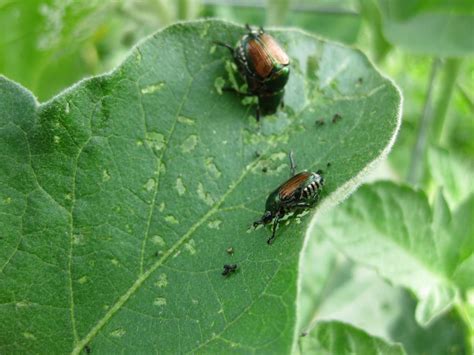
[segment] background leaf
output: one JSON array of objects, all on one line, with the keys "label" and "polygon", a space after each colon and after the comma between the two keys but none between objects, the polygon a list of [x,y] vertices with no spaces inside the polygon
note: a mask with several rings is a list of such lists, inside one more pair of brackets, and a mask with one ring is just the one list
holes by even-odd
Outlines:
[{"label": "background leaf", "polygon": [[91,37],[96,33],[96,40],[101,37],[100,28],[104,21],[105,10],[111,8],[111,1],[67,1],[47,0],[39,2],[35,1],[1,0],[0,5],[0,30],[3,34],[0,40],[0,72],[19,82],[33,91],[41,98],[48,98],[59,90],[88,74],[98,55],[97,51],[91,44]]},{"label": "background leaf", "polygon": [[474,7],[471,1],[467,0],[448,2],[435,0],[393,1],[387,0],[379,0],[380,9],[382,14],[385,36],[391,42],[410,52],[423,53],[445,57],[457,57],[472,54],[474,50],[474,41],[471,34],[474,17]]},{"label": "background leaf", "polygon": [[360,263],[374,268],[392,283],[406,287],[413,291],[420,301],[416,311],[416,318],[420,324],[427,325],[436,317],[448,310],[455,302],[460,288],[472,287],[472,281],[467,285],[458,281],[457,272],[464,267],[462,274],[466,275],[467,270],[472,270],[471,260],[474,253],[474,247],[472,242],[471,223],[466,221],[466,217],[472,208],[471,202],[467,202],[467,206],[462,206],[451,216],[449,209],[441,195],[438,198],[433,211],[423,193],[386,182],[363,187],[330,216],[321,216],[313,232],[322,234],[332,239],[339,249]]},{"label": "background leaf", "polygon": [[464,160],[452,153],[440,148],[433,147],[428,152],[429,171],[436,185],[442,188],[447,200],[452,207],[457,207],[464,199],[468,198],[470,194],[474,192],[474,187],[471,182],[474,180],[474,162]]},{"label": "background leaf", "polygon": [[310,353],[315,354],[337,354],[341,355],[350,354],[365,354],[369,355],[374,354],[387,355],[406,354],[401,345],[389,344],[381,339],[371,336],[363,331],[350,325],[334,321],[332,322],[321,322],[306,336],[301,341],[301,353],[304,354]]},{"label": "background leaf", "polygon": [[[353,262],[339,252],[328,237],[322,234],[317,234],[308,239],[300,264],[304,266],[300,271],[301,289],[298,299],[299,334],[310,333],[313,328],[328,322],[337,321],[349,324],[371,335],[385,340],[390,343],[401,343],[408,354],[416,354],[427,353],[436,355],[469,353],[464,343],[464,333],[466,329],[462,319],[453,312],[449,312],[439,317],[428,326],[421,327],[415,319],[416,300],[410,291],[389,283],[370,268]],[[300,344],[306,338],[299,338]]]},{"label": "background leaf", "polygon": [[[0,222],[4,229],[0,259],[1,343],[5,352],[22,351],[78,352],[87,345],[94,351],[222,352],[227,351],[289,352],[294,341],[297,264],[309,217],[299,218],[281,226],[273,246],[266,245],[269,229],[249,230],[251,223],[262,215],[266,195],[288,177],[287,151],[293,150],[300,169],[316,170],[331,161],[331,168],[327,170],[323,201],[335,203],[353,189],[361,176],[390,147],[399,124],[400,94],[390,81],[377,73],[361,52],[320,40],[298,31],[273,32],[292,58],[292,71],[285,98],[285,110],[256,124],[252,108],[241,104],[241,98],[231,93],[218,94],[214,83],[227,77],[225,62],[229,60],[228,52],[212,46],[213,39],[234,43],[244,32],[244,28],[214,20],[174,25],[140,43],[124,63],[109,74],[83,81],[44,104],[38,104],[30,93],[5,78],[0,78],[0,149],[4,162],[0,171]],[[220,276],[224,263],[238,263],[238,272],[227,279]],[[225,252],[230,245],[236,252],[231,256]],[[332,122],[336,112],[342,119]]]}]

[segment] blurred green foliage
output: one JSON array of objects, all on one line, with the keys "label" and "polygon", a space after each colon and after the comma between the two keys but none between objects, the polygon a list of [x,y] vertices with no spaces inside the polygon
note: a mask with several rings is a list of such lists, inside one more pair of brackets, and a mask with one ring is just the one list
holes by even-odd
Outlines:
[{"label": "blurred green foliage", "polygon": [[[361,48],[376,62],[377,66],[400,86],[404,95],[403,122],[397,142],[381,175],[405,183],[407,176],[411,176],[410,183],[424,190],[430,200],[434,200],[437,191],[442,188],[451,208],[455,208],[471,194],[474,174],[474,39],[472,28],[474,21],[474,3],[470,0],[449,1],[433,0],[410,0],[402,1],[380,0],[264,1],[132,0],[122,1],[0,0],[0,73],[27,86],[42,102],[82,78],[109,70],[122,60],[129,49],[143,37],[175,21],[205,17],[217,17],[241,23],[299,27],[321,36]],[[407,291],[385,283],[378,275],[370,274],[367,281],[361,280],[357,271],[362,268],[322,240],[315,239],[306,251],[314,265],[303,265],[303,271],[313,274],[316,286],[305,289],[303,284],[302,304],[301,327],[344,307],[334,318],[353,324],[370,333],[401,342],[408,353],[447,353],[458,354],[472,346],[474,304],[472,288],[460,296],[465,307],[449,311],[428,328],[421,328],[414,319],[415,300]],[[380,310],[368,317],[356,309],[381,296]],[[365,300],[352,302],[353,295],[360,292],[364,283],[373,286]]]},{"label": "blurred green foliage", "polygon": [[383,31],[389,41],[411,52],[436,55],[446,57],[461,56],[474,53],[474,42],[472,38],[472,28],[474,12],[474,6],[471,0],[444,1],[438,0],[405,0],[399,1],[379,0],[384,25]]}]

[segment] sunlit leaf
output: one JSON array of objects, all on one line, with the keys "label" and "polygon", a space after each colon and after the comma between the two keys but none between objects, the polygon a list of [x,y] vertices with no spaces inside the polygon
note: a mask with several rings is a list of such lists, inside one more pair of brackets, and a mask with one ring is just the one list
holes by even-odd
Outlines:
[{"label": "sunlit leaf", "polygon": [[[285,109],[257,124],[253,107],[243,105],[238,94],[216,91],[216,80],[227,78],[228,51],[214,46],[213,39],[234,43],[244,32],[244,28],[214,20],[176,24],[143,41],[113,73],[83,81],[43,104],[37,103],[30,92],[4,78],[0,78],[0,223],[2,230],[0,254],[0,330],[3,352],[79,352],[87,346],[94,352],[229,352],[289,352],[292,348],[295,323],[298,261],[310,215],[281,224],[274,245],[267,246],[268,228],[250,229],[251,224],[262,215],[267,194],[289,176],[287,153],[293,149],[299,169],[325,169],[326,183],[322,203],[337,202],[355,188],[362,174],[389,149],[399,124],[400,94],[391,81],[381,76],[359,51],[320,40],[296,30],[273,32],[292,58],[292,74],[286,90]],[[225,279],[221,274],[224,263],[238,264],[237,272]],[[225,251],[232,246],[233,256]]]},{"label": "sunlit leaf", "polygon": [[433,147],[429,149],[428,154],[429,171],[434,180],[435,184],[442,189],[450,206],[455,207],[471,194],[474,190],[474,163],[461,159],[453,152],[449,152],[442,149]]},{"label": "sunlit leaf", "polygon": [[427,327],[421,327],[415,320],[416,301],[410,291],[390,284],[371,269],[338,256],[338,263],[332,263],[328,269],[326,261],[338,253],[328,247],[330,240],[321,235],[308,240],[301,265],[305,266],[300,271],[302,283],[298,300],[299,304],[298,311],[300,323],[299,334],[304,334],[323,321],[339,321],[356,327],[373,336],[381,338],[391,343],[401,343],[408,354],[417,354],[426,353],[432,355],[461,354],[469,352],[464,339],[466,328],[463,319],[451,312],[439,317]]},{"label": "sunlit leaf", "polygon": [[473,202],[472,198],[462,205],[451,215],[449,208],[443,198],[439,196],[432,210],[425,195],[421,192],[387,182],[364,186],[329,216],[321,215],[313,231],[331,238],[337,245],[338,249],[343,251],[351,258],[363,264],[374,268],[384,277],[392,283],[406,287],[415,293],[419,301],[415,316],[420,324],[427,325],[438,316],[450,309],[461,289],[472,287],[474,281],[468,276],[473,274],[474,242],[472,236],[472,218]]}]

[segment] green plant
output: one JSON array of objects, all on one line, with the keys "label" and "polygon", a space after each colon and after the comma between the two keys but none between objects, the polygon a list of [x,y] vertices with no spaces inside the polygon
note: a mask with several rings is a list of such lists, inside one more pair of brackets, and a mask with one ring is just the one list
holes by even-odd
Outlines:
[{"label": "green plant", "polygon": [[[471,354],[474,342],[473,228],[474,128],[473,43],[470,28],[474,15],[471,2],[357,0],[298,0],[260,3],[216,1],[127,0],[122,2],[36,1],[0,0],[0,94],[0,352],[143,352],[264,353],[321,354]],[[219,20],[177,24],[148,37],[130,51],[133,43],[161,27],[195,17],[215,17],[267,28],[291,57],[291,73],[285,95],[286,108],[255,123],[255,98],[243,98],[222,89],[243,84],[226,52],[212,45],[215,39],[234,45],[245,29]],[[299,171],[323,169],[326,182],[316,209],[280,222],[274,245],[266,246],[270,228],[252,229],[251,224],[262,215],[267,195],[290,176],[287,155],[293,149]],[[362,49],[386,73],[395,80],[403,93],[403,120],[400,125],[400,93],[360,52],[295,30],[275,30],[271,24],[297,27]],[[369,172],[372,180],[389,179],[364,186],[348,197]],[[80,79],[110,70],[108,74],[86,79],[57,94]],[[224,265],[236,271],[223,277]],[[382,159],[394,144],[386,162]]]},{"label": "green plant", "polygon": [[[375,71],[365,57],[357,51],[317,39],[298,31],[274,32],[294,62],[284,112],[256,123],[249,106],[242,105],[237,94],[219,92],[215,84],[227,77],[225,53],[217,52],[211,38],[233,43],[240,35],[241,28],[214,20],[171,26],[140,44],[123,64],[107,75],[86,80],[41,105],[29,92],[4,77],[1,81],[1,143],[5,161],[2,173],[2,223],[5,235],[1,285],[3,303],[2,318],[3,347],[7,351],[51,349],[60,352],[80,352],[86,345],[99,351],[139,348],[144,351],[159,346],[156,351],[225,351],[229,349],[272,351],[292,350],[295,331],[298,257],[309,218],[303,217],[280,227],[278,241],[268,248],[266,230],[251,231],[250,224],[260,216],[268,191],[288,175],[287,152],[293,150],[301,168],[313,169],[330,163],[322,200],[336,202],[354,188],[365,170],[388,151],[399,124],[400,95],[394,85]],[[239,264],[239,271],[227,279],[221,277],[222,265],[230,261]],[[231,259],[225,251],[231,245],[236,251]],[[315,122],[321,118],[326,122],[322,127]]]}]

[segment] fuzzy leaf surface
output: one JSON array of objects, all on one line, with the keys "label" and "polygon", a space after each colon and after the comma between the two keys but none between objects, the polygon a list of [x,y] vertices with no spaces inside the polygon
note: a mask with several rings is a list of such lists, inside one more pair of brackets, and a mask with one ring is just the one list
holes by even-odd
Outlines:
[{"label": "fuzzy leaf surface", "polygon": [[415,294],[419,301],[416,311],[416,319],[422,326],[427,326],[437,317],[451,308],[455,302],[460,291],[472,288],[474,284],[471,276],[474,272],[474,241],[472,237],[473,223],[474,199],[473,194],[452,213],[441,194],[438,195],[433,206],[429,204],[426,195],[422,192],[387,182],[381,182],[362,187],[329,216],[321,215],[314,231],[327,237],[334,241],[338,249],[357,262],[375,269],[382,276],[394,284],[408,288]]},{"label": "fuzzy leaf surface", "polygon": [[[31,93],[5,78],[0,78],[0,229],[0,342],[3,352],[79,352],[88,347],[94,352],[216,352],[291,352],[295,330],[298,259],[311,214],[280,226],[275,244],[268,246],[269,228],[250,229],[251,224],[262,215],[267,194],[289,177],[287,152],[293,149],[299,169],[325,169],[326,184],[322,200],[336,202],[352,190],[362,172],[388,150],[399,124],[400,93],[389,80],[379,74],[362,53],[294,30],[272,32],[292,58],[292,71],[286,92],[284,110],[256,124],[253,107],[243,105],[238,94],[219,91],[218,85],[227,79],[226,61],[230,60],[227,50],[213,46],[214,39],[234,44],[245,32],[243,27],[214,20],[176,24],[148,38],[135,47],[126,61],[109,74],[84,80],[45,103],[38,104]],[[221,274],[224,263],[238,264],[238,272],[225,279]],[[227,247],[233,247],[234,255],[226,254]]]}]

